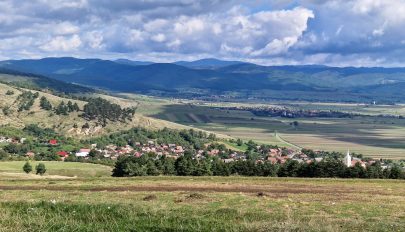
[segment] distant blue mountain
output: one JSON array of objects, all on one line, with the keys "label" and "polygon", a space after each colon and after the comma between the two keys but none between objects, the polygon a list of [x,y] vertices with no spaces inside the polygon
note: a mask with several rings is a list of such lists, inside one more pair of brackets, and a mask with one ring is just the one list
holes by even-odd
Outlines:
[{"label": "distant blue mountain", "polygon": [[155,62],[143,61],[135,61],[127,59],[118,59],[113,61],[120,64],[134,65],[132,66],[148,65],[152,64]]},{"label": "distant blue mountain", "polygon": [[36,60],[10,60],[0,62],[0,67],[23,72],[38,74],[62,81],[96,87],[114,91],[129,92],[156,93],[156,91],[167,94],[176,94],[180,95],[185,92],[192,92],[199,96],[205,96],[229,94],[245,97],[251,97],[304,100],[351,101],[361,101],[382,98],[388,101],[405,101],[405,95],[400,91],[405,84],[405,68],[374,68],[332,67],[316,65],[284,66],[263,66],[235,61],[224,61],[213,59],[207,59],[190,62],[181,61],[173,63],[155,63],[132,61],[113,61],[97,59],[79,59],[67,57],[61,58],[48,58]]},{"label": "distant blue mountain", "polygon": [[186,67],[192,68],[207,69],[213,69],[228,66],[232,65],[241,64],[245,62],[235,61],[228,61],[211,58],[206,58],[208,59],[202,59],[194,61],[178,61],[173,63],[179,65]]}]

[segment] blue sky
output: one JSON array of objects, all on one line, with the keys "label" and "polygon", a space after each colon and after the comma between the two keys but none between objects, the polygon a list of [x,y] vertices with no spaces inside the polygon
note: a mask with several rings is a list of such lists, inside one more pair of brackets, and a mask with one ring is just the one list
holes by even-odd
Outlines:
[{"label": "blue sky", "polygon": [[253,1],[247,0],[144,0],[140,1],[128,0],[0,0],[0,60],[13,59],[38,58],[52,56],[72,56],[84,58],[95,58],[112,59],[123,58],[164,62],[179,60],[191,60],[211,57],[223,59],[248,61],[268,65],[293,64],[323,64],[337,66],[405,66],[405,0],[294,0]]}]

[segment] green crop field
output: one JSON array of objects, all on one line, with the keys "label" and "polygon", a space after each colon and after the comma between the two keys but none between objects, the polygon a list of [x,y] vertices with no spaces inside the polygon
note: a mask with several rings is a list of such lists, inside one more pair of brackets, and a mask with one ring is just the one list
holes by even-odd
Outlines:
[{"label": "green crop field", "polygon": [[[112,168],[108,166],[101,165],[88,163],[67,162],[55,161],[30,161],[35,173],[35,166],[39,163],[44,163],[46,167],[47,171],[44,177],[49,175],[53,176],[84,177],[93,177],[110,176]],[[36,175],[32,174],[29,175],[24,173],[23,172],[22,168],[26,161],[10,161],[6,162],[0,162],[0,177],[13,177],[17,176],[21,178],[29,178]]]},{"label": "green crop field", "polygon": [[272,178],[222,177],[164,177],[114,178],[106,178],[51,180],[44,179],[32,180],[8,180],[0,179],[0,231],[215,231],[402,231],[405,226],[405,182],[389,180],[351,180]]},{"label": "green crop field", "polygon": [[[237,110],[224,110],[213,107],[238,106],[261,106],[265,104],[231,103],[218,102],[214,103],[162,99],[133,95],[126,96],[139,102],[139,113],[150,117],[165,120],[224,135],[245,140],[251,139],[261,143],[297,148],[306,148],[321,150],[345,152],[349,149],[354,152],[363,154],[370,157],[393,159],[405,159],[405,120],[396,118],[380,118],[363,116],[352,118],[301,118],[289,119],[285,118],[259,117],[247,111]],[[371,115],[387,114],[404,115],[405,108],[402,104],[393,106],[385,105],[345,104],[286,102],[275,102],[271,105],[284,106],[296,109],[309,110],[333,110]],[[295,120],[300,124],[296,127],[289,125]]]}]

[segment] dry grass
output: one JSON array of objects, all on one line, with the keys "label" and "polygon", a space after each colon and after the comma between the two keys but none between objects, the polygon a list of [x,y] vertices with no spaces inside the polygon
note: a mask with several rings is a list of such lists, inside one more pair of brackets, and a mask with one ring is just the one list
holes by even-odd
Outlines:
[{"label": "dry grass", "polygon": [[[119,178],[56,180],[52,182],[45,180],[30,180],[0,181],[1,186],[17,187],[13,190],[0,191],[0,214],[2,218],[0,225],[3,231],[19,231],[23,230],[46,231],[72,230],[79,231],[127,231],[131,230],[142,231],[401,231],[405,226],[405,181],[374,180],[291,179],[271,178],[221,177],[203,177],[199,178],[179,177],[148,177],[146,178]],[[129,188],[138,186],[161,187],[163,191],[133,191]],[[253,191],[220,191],[225,188],[238,188]],[[18,190],[23,186],[40,188],[37,190]],[[45,190],[45,187],[62,188],[69,188],[69,190]],[[197,191],[195,187],[215,189],[208,191]],[[123,188],[118,190],[100,189],[100,185],[106,188]],[[169,185],[180,189],[164,190]],[[258,186],[265,191],[256,191]],[[195,188],[187,190],[185,186]],[[92,188],[99,189],[91,192]]]}]

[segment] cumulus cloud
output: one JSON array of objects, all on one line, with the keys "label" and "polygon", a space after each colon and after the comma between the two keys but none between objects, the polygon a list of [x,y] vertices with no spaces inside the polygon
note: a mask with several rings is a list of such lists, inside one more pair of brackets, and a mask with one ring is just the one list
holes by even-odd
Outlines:
[{"label": "cumulus cloud", "polygon": [[72,55],[86,57],[116,58],[121,57],[146,60],[171,61],[178,59],[195,59],[209,57],[243,60],[265,64],[294,64],[311,63],[337,65],[345,65],[351,62],[355,65],[401,65],[405,63],[404,50],[405,4],[403,0],[335,0],[329,1],[307,0],[294,1],[288,0],[267,1],[217,0],[146,0],[142,1],[120,0],[113,1],[101,0],[36,0],[30,1],[18,0],[0,1],[0,59]]}]

